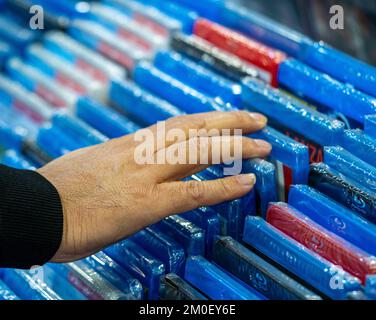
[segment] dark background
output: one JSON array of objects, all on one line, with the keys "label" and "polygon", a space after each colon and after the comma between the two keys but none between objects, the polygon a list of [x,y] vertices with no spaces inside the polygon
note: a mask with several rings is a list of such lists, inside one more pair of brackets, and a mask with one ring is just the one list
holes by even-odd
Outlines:
[{"label": "dark background", "polygon": [[[274,19],[293,28],[298,31],[308,35],[315,40],[322,40],[358,58],[376,66],[376,0],[233,0],[239,3]],[[329,8],[333,5],[343,5],[345,13],[345,30],[333,30],[329,28],[329,23],[330,19]]]}]

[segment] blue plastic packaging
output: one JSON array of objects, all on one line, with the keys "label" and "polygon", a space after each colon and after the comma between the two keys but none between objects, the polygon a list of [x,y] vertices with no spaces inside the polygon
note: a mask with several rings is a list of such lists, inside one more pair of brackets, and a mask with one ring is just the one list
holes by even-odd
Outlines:
[{"label": "blue plastic packaging", "polygon": [[359,90],[376,97],[376,68],[337,50],[322,42],[306,45],[299,56],[302,61],[316,69],[321,71],[345,83],[349,83]]},{"label": "blue plastic packaging", "polygon": [[197,113],[213,111],[225,111],[234,110],[233,107],[216,103],[215,100],[205,95],[177,80],[171,76],[161,71],[154,67],[149,63],[143,62],[136,67],[134,73],[134,79],[137,84],[166,100],[179,108],[185,112],[190,113]]},{"label": "blue plastic packaging", "polygon": [[376,224],[376,193],[375,193],[364,188],[353,180],[339,173],[323,163],[311,165],[309,183],[310,187],[311,186],[347,207],[364,218]]},{"label": "blue plastic packaging", "polygon": [[130,81],[117,81],[111,83],[110,96],[111,104],[116,109],[120,111],[133,120],[142,125],[152,125],[159,121],[164,121],[171,117],[182,115],[184,112],[167,102],[151,94]]},{"label": "blue plastic packaging", "polygon": [[6,151],[2,157],[1,162],[4,165],[18,169],[21,169],[34,170],[35,168],[33,164],[21,154],[16,150],[12,149],[10,149]]},{"label": "blue plastic packaging", "polygon": [[62,300],[62,298],[44,282],[42,278],[30,271],[21,270],[15,269],[4,269],[2,272],[2,277],[4,281],[8,286],[20,299],[25,300]]},{"label": "blue plastic packaging", "polygon": [[194,256],[187,259],[185,275],[185,279],[200,290],[211,299],[218,300],[260,300],[259,296],[249,290],[219,268],[202,257],[198,256]]},{"label": "blue plastic packaging", "polygon": [[205,257],[210,259],[212,251],[214,241],[215,237],[219,235],[221,231],[221,226],[220,222],[221,218],[218,212],[213,209],[209,207],[202,207],[195,210],[187,212],[182,214],[181,217],[191,222],[197,226],[205,231],[206,244],[205,245]]},{"label": "blue plastic packaging", "polygon": [[164,219],[150,228],[156,228],[160,230],[165,233],[184,247],[187,256],[196,255],[204,255],[205,249],[205,231],[195,225],[189,221],[179,216],[171,216]]},{"label": "blue plastic packaging", "polygon": [[300,143],[286,136],[270,127],[267,127],[263,130],[250,135],[253,138],[265,140],[272,145],[272,150],[269,158],[276,161],[277,177],[278,191],[280,200],[284,199],[290,184],[305,184],[308,182],[309,170],[309,152],[307,147]]},{"label": "blue plastic packaging", "polygon": [[166,269],[166,272],[170,272],[175,273],[179,275],[183,275],[184,271],[185,261],[185,255],[184,248],[178,243],[168,236],[164,234],[155,228],[149,227],[134,234],[130,239],[163,263]]},{"label": "blue plastic packaging", "polygon": [[0,281],[0,300],[5,300],[10,301],[19,300],[19,299],[11,289],[1,280]]},{"label": "blue plastic packaging", "polygon": [[88,48],[62,32],[51,31],[45,35],[43,44],[47,49],[60,56],[82,70],[93,76],[96,79],[100,81],[106,82],[110,79],[122,79],[126,77],[126,70],[103,56]]},{"label": "blue plastic packaging", "polygon": [[365,118],[365,122],[364,126],[365,134],[366,134],[376,139],[376,115],[367,115]]},{"label": "blue plastic packaging", "polygon": [[374,275],[369,275],[367,278],[366,282],[365,291],[366,297],[371,300],[375,300],[376,298],[376,276]]},{"label": "blue plastic packaging", "polygon": [[277,300],[321,300],[321,297],[309,290],[299,283],[282,272],[230,237],[220,237],[215,242],[213,253],[213,261],[220,266],[250,286],[270,299]]},{"label": "blue plastic packaging", "polygon": [[119,268],[113,269],[114,262],[111,261],[112,259],[103,253],[98,253],[100,254],[93,255],[84,259],[84,262],[92,268],[102,276],[125,295],[127,300],[137,300],[141,299],[143,293],[142,291],[143,289],[139,281],[133,278],[129,275],[126,276],[126,272],[124,270],[120,276],[119,272]]},{"label": "blue plastic packaging", "polygon": [[359,158],[375,167],[376,165],[376,137],[375,139],[365,134],[362,130],[356,129],[354,130],[345,130],[343,140],[341,145],[347,150]]},{"label": "blue plastic packaging", "polygon": [[160,286],[159,297],[160,300],[170,300],[168,301],[175,300],[173,301],[180,300],[207,300],[207,298],[201,293],[177,275],[172,273],[171,273],[162,277]]},{"label": "blue plastic packaging", "polygon": [[98,52],[122,66],[131,72],[137,63],[142,60],[149,58],[150,54],[135,46],[134,44],[123,41],[109,30],[98,23],[92,21],[76,20],[72,25],[69,30],[70,35],[78,41],[84,44],[93,50]]},{"label": "blue plastic packaging", "polygon": [[104,135],[110,138],[117,138],[137,131],[140,127],[120,114],[118,112],[100,104],[92,99],[88,98],[80,98],[76,106],[76,116],[100,132]]},{"label": "blue plastic packaging", "polygon": [[141,282],[147,294],[146,295],[149,300],[158,300],[160,280],[165,271],[165,267],[163,263],[153,257],[141,247],[129,239],[127,239],[108,248],[103,251],[107,254],[122,266],[133,276]]},{"label": "blue plastic packaging", "polygon": [[60,113],[54,115],[52,119],[52,125],[57,128],[58,128],[64,132],[73,139],[75,139],[80,146],[85,147],[102,143],[108,140],[108,138],[82,121],[79,119],[64,113]]},{"label": "blue plastic packaging", "polygon": [[122,292],[112,284],[104,277],[96,271],[88,264],[81,260],[73,263],[63,264],[50,264],[51,268],[57,272],[80,292],[90,300],[124,300],[128,299],[128,295]]},{"label": "blue plastic packaging", "polygon": [[39,124],[47,120],[52,116],[53,112],[53,108],[49,105],[42,99],[31,92],[27,90],[19,84],[3,76],[0,76],[0,99],[4,105],[11,106],[15,109],[26,115],[35,122]]},{"label": "blue plastic packaging", "polygon": [[337,146],[338,147],[324,147],[324,162],[331,168],[355,181],[372,192],[376,192],[376,168],[363,161],[341,147]]},{"label": "blue plastic packaging", "polygon": [[8,43],[1,40],[0,41],[0,68],[2,69],[5,65],[8,59],[16,55],[15,54],[13,47]]},{"label": "blue plastic packaging", "polygon": [[56,82],[39,70],[28,64],[24,64],[21,60],[14,58],[8,62],[6,69],[8,73],[14,80],[19,82],[26,88],[39,96],[54,107],[59,108],[64,108],[73,107],[77,100],[77,94],[67,88],[63,88]]},{"label": "blue plastic packaging", "polygon": [[342,140],[345,126],[342,122],[335,120],[304,105],[304,104],[282,92],[254,79],[246,78],[243,82],[242,97],[246,107],[253,111],[256,111],[265,114],[268,118],[268,124],[278,130],[295,140],[299,141],[308,146],[310,153],[310,158],[311,162],[322,162],[322,151],[323,146],[334,146],[339,144]]},{"label": "blue plastic packaging", "polygon": [[364,219],[358,216],[353,212],[327,196],[308,186],[302,185],[291,186],[289,197],[289,204],[306,215],[311,219],[325,228],[341,237],[374,256],[376,253],[376,226]]},{"label": "blue plastic packaging", "polygon": [[307,98],[327,107],[343,114],[358,122],[363,123],[365,115],[376,113],[376,98],[363,93],[355,89],[350,85],[341,83],[327,75],[315,70],[304,64],[296,60],[291,59],[283,62],[280,66],[278,77],[280,85],[287,88],[300,96]]},{"label": "blue plastic packaging", "polygon": [[310,251],[294,240],[286,236],[263,220],[258,217],[248,217],[246,221],[243,240],[273,260],[323,293],[327,296],[333,299],[344,300],[349,292],[359,290],[361,286],[358,279],[343,271],[336,266],[325,260],[316,254]]},{"label": "blue plastic packaging", "polygon": [[256,198],[256,203],[258,207],[258,212],[265,215],[270,202],[274,202],[278,199],[277,190],[276,170],[275,165],[269,162],[262,159],[252,159],[243,161],[243,166],[242,173],[252,173],[256,175],[256,182],[255,186]]},{"label": "blue plastic packaging", "polygon": [[217,98],[221,100],[225,103],[229,103],[235,106],[240,106],[240,101],[241,87],[237,84],[190,60],[173,51],[162,51],[157,53],[154,59],[154,66],[164,72],[171,75],[176,79],[199,91],[212,97],[213,98]]}]

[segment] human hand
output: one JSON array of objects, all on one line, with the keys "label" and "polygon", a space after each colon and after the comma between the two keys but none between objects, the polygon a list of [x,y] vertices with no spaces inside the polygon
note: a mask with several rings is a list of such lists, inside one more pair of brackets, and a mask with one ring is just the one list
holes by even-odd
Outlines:
[{"label": "human hand", "polygon": [[[220,150],[220,146],[228,146],[233,152],[240,143],[242,149],[236,160],[267,156],[271,150],[271,146],[263,141],[233,135],[234,129],[241,129],[245,134],[260,130],[266,125],[266,118],[262,115],[240,111],[234,112],[215,112],[183,116],[167,120],[165,124],[166,130],[181,129],[185,134],[191,129],[205,129],[209,131],[213,129],[231,129],[231,135],[209,135],[205,140],[201,139],[201,135],[189,138],[178,138],[173,141],[166,140],[160,141],[157,125],[144,129],[154,134],[156,143],[149,144],[154,154],[165,153],[177,148],[187,154],[192,146],[200,155],[202,151],[209,155],[208,163],[188,164],[139,164],[135,159],[135,153],[140,143],[134,140],[140,132],[70,153],[37,170],[57,188],[62,202],[64,214],[64,231],[61,245],[52,262],[69,262],[88,256],[170,215],[185,212],[203,206],[209,206],[239,198],[250,192],[255,183],[255,175],[239,175],[211,181],[190,181],[184,182],[180,180],[205,169],[213,162],[215,153]],[[222,163],[233,160],[220,155]]]}]

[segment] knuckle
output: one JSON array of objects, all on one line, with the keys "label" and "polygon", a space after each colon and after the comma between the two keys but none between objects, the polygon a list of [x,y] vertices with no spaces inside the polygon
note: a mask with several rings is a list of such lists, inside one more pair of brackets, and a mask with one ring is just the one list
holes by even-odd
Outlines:
[{"label": "knuckle", "polygon": [[245,123],[244,122],[246,118],[246,112],[244,111],[234,111],[233,110],[232,115],[234,119],[234,123],[235,122],[239,124]]},{"label": "knuckle", "polygon": [[204,199],[205,193],[205,185],[206,184],[195,181],[189,181],[191,182],[187,182],[186,191],[192,200],[196,202],[200,202]]}]

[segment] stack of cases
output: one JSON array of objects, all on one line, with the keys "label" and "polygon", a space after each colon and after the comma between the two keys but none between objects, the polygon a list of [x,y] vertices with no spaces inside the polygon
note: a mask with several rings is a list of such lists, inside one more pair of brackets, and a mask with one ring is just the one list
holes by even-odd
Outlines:
[{"label": "stack of cases", "polygon": [[[241,173],[255,173],[257,180],[254,190],[242,198],[169,217],[90,257],[69,264],[51,264],[27,271],[5,269],[0,271],[0,300],[34,299],[39,300],[71,299],[76,300],[197,300],[218,299],[267,300],[376,299],[376,69],[321,43],[317,43],[256,13],[247,10],[229,0],[207,0],[203,2],[184,0],[106,0],[91,2],[40,0],[35,2],[44,6],[46,13],[46,31],[28,29],[28,10],[33,0],[4,1],[0,11],[0,147],[1,163],[16,168],[33,170],[73,150],[102,143],[175,116],[199,112],[245,110],[262,113],[270,119],[266,128],[249,136],[267,141],[274,147],[267,159],[243,160]],[[225,165],[216,165],[186,179],[202,181],[224,177]]]}]

